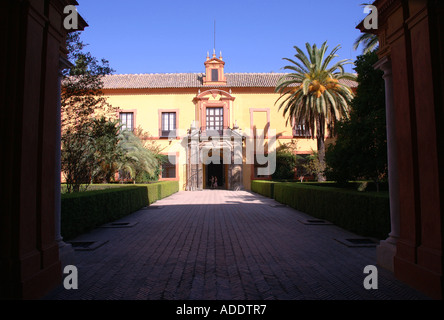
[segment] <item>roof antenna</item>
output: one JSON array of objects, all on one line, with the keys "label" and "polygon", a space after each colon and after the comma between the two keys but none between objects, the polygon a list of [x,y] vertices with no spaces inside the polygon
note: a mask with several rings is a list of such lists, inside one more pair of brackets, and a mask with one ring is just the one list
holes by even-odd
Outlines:
[{"label": "roof antenna", "polygon": [[216,20],[214,20],[214,42],[213,53],[213,57],[217,56],[215,55],[216,41]]}]

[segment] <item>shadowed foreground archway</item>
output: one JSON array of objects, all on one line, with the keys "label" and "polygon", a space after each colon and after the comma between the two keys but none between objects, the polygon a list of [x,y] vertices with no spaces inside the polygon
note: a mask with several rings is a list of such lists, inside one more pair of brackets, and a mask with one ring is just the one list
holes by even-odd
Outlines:
[{"label": "shadowed foreground archway", "polygon": [[[8,108],[4,116],[0,117],[3,141],[1,162],[4,173],[1,180],[4,203],[0,217],[0,298],[39,298],[62,280],[55,230],[55,175],[57,143],[56,139],[58,75],[60,59],[66,53],[62,45],[66,32],[63,28],[63,6],[77,4],[76,0],[1,1],[0,20],[5,58],[1,60],[0,89],[1,105]],[[393,261],[395,276],[436,298],[443,298],[443,248],[444,148],[444,131],[439,127],[444,123],[443,100],[444,87],[443,38],[443,2],[439,0],[376,0],[375,5],[379,8],[381,25],[377,32],[381,42],[380,55],[390,57],[392,64],[397,149],[395,150],[400,183],[392,187],[399,188],[399,236]],[[348,280],[332,278],[300,277],[304,272],[323,269],[318,275],[330,275],[334,264],[328,265],[311,263],[310,257],[322,258],[322,247],[316,252],[311,250],[304,261],[287,243],[281,243],[293,253],[273,257],[291,262],[274,270],[260,251],[251,251],[251,258],[240,260],[245,247],[238,245],[243,242],[252,250],[258,246],[250,247],[246,237],[254,237],[250,230],[262,226],[261,221],[267,221],[266,228],[257,229],[264,239],[277,239],[272,230],[276,223],[264,210],[272,207],[259,206],[254,210],[262,214],[248,216],[257,218],[248,221],[250,228],[241,233],[233,233],[247,217],[243,212],[235,217],[227,211],[227,220],[213,220],[210,212],[202,211],[198,218],[214,224],[199,224],[194,220],[184,220],[188,227],[184,229],[177,229],[182,241],[206,250],[187,251],[185,247],[169,248],[162,255],[159,250],[157,259],[143,261],[143,256],[127,255],[139,263],[130,268],[123,269],[122,261],[111,255],[113,268],[103,278],[99,271],[88,276],[93,280],[89,294],[93,298],[106,291],[109,277],[120,275],[122,282],[110,292],[116,296],[125,295],[130,283],[138,283],[136,278],[126,278],[125,275],[138,274],[134,268],[148,264],[152,273],[166,275],[161,269],[170,271],[175,279],[196,270],[196,275],[202,275],[202,271],[216,266],[213,261],[223,258],[212,255],[216,249],[193,237],[199,229],[208,238],[212,228],[227,226],[219,231],[220,239],[237,244],[231,251],[223,251],[226,267],[216,270],[216,278],[194,277],[192,283],[180,282],[184,286],[191,286],[192,291],[181,291],[169,277],[160,279],[166,286],[150,292],[150,278],[147,286],[139,292],[141,298],[188,296],[200,296],[283,297],[282,292],[298,298],[301,288],[320,288],[317,292],[310,291],[313,297],[329,296],[339,282]],[[291,242],[293,235],[283,226],[279,234],[296,248],[301,242]],[[190,257],[194,268],[174,270],[176,263],[186,263]],[[272,282],[276,273],[294,280],[290,282]],[[233,284],[234,291],[223,290],[236,273],[238,281]],[[352,285],[352,290],[340,294],[351,296],[362,288]],[[214,286],[205,284],[219,282],[221,290],[214,292]],[[231,261],[245,261],[235,268],[230,266]],[[155,236],[153,246],[161,245],[161,238]],[[360,264],[368,257],[363,253],[358,260]],[[319,233],[304,240],[309,244]],[[179,260],[175,263],[170,257],[174,253]],[[144,248],[144,243],[136,242],[132,244]],[[350,272],[349,279],[359,271]],[[366,292],[365,297],[378,294]],[[273,291],[280,286],[284,291]],[[167,214],[158,219],[168,219]]]},{"label": "shadowed foreground archway", "polygon": [[[60,178],[60,170],[56,169],[60,160],[60,147],[58,138],[60,134],[60,82],[59,71],[66,57],[65,39],[67,32],[63,26],[65,6],[79,4],[74,0],[15,0],[1,1],[0,12],[1,40],[3,57],[0,61],[0,104],[2,108],[1,125],[2,146],[1,165],[3,172],[1,179],[1,191],[3,200],[0,217],[0,299],[34,299],[39,298],[60,283],[62,276],[56,230],[57,194],[60,195],[60,184],[55,183],[57,174]],[[85,21],[79,16],[78,21],[79,30],[83,30],[86,25]]]},{"label": "shadowed foreground archway", "polygon": [[444,210],[444,132],[441,127],[444,122],[444,23],[442,18],[444,14],[444,2],[439,0],[377,0],[373,3],[378,11],[378,30],[366,30],[362,21],[358,27],[362,32],[373,33],[378,36],[380,47],[378,51],[379,61],[374,67],[383,70],[386,90],[388,162],[391,220],[391,233],[379,249],[377,261],[393,270],[396,277],[435,298],[440,299],[444,298],[444,218],[443,214]]}]

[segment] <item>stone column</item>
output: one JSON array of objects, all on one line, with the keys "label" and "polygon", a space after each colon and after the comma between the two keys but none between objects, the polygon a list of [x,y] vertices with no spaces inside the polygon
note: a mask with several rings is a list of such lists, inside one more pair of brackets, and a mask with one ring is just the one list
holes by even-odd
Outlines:
[{"label": "stone column", "polygon": [[377,248],[377,263],[383,267],[388,269],[394,272],[393,259],[396,253],[396,246],[399,235],[400,216],[399,207],[399,184],[397,164],[397,155],[395,135],[395,118],[393,93],[392,70],[390,58],[385,56],[374,65],[375,69],[381,69],[384,73],[383,77],[385,82],[386,121],[387,135],[388,175],[390,204],[390,211],[391,231],[388,238],[385,240],[380,242],[380,244]]},{"label": "stone column", "polygon": [[187,180],[187,191],[196,191],[199,187],[199,179],[201,179],[199,171],[199,165],[200,161],[199,158],[199,131],[196,127],[194,120],[190,128],[190,133],[188,137],[188,146],[187,150],[188,154],[187,157],[188,161],[187,165],[189,169],[187,172],[188,175]]},{"label": "stone column", "polygon": [[62,71],[70,66],[70,62],[66,59],[61,57],[60,60],[58,88],[57,122],[56,125],[56,146],[55,155],[56,159],[55,164],[55,213],[55,231],[56,241],[59,247],[59,255],[62,267],[62,270],[67,265],[73,265],[75,260],[74,251],[71,245],[64,242],[61,233],[61,93]]},{"label": "stone column", "polygon": [[243,183],[242,179],[243,173],[243,144],[242,135],[236,123],[234,130],[236,134],[234,138],[233,145],[232,173],[235,183],[234,181],[232,190],[243,190]]}]

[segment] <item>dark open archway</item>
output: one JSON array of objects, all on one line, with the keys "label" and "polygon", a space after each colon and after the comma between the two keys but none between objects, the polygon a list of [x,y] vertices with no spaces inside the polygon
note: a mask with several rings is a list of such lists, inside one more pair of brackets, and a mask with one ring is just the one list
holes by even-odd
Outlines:
[{"label": "dark open archway", "polygon": [[[211,163],[207,165],[206,166],[205,174],[206,173],[207,188],[210,189],[217,189],[221,188],[224,189],[225,187],[225,165],[221,163],[222,164],[217,164]],[[212,178],[216,179],[215,183]]]}]

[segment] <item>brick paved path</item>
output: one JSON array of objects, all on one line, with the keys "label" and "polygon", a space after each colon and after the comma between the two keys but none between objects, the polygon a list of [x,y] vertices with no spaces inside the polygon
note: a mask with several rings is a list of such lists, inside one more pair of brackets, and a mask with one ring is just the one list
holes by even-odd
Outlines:
[{"label": "brick paved path", "polygon": [[194,192],[179,192],[121,220],[138,224],[130,228],[99,228],[74,240],[103,240],[109,242],[92,251],[75,251],[75,258],[79,273],[78,290],[67,290],[61,287],[49,294],[45,299],[104,299],[197,300],[304,299],[424,299],[424,296],[396,280],[391,273],[378,267],[379,290],[366,290],[363,286],[365,265],[375,265],[375,247],[349,247],[336,240],[357,237],[333,225],[307,225],[299,221],[311,218],[293,209],[281,206],[273,200],[245,191],[206,190]]}]

